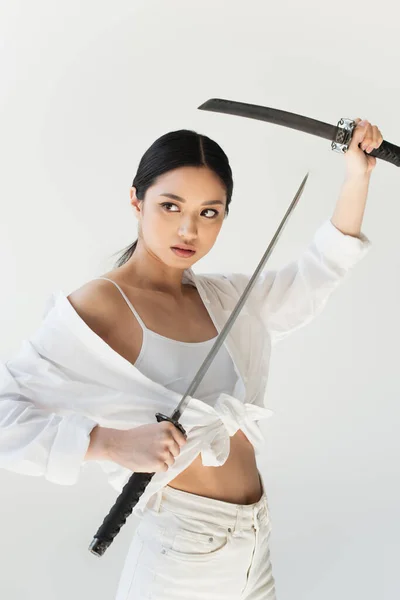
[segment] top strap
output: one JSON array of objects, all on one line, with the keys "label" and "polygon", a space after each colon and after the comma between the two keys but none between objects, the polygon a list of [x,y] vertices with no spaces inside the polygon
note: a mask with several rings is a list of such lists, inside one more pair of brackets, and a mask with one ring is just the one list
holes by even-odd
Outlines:
[{"label": "top strap", "polygon": [[140,324],[143,329],[147,329],[147,328],[137,312],[129,300],[124,292],[118,284],[114,281],[108,278],[104,277],[97,277],[93,279],[101,279],[109,281],[115,285],[119,290],[124,299]]}]

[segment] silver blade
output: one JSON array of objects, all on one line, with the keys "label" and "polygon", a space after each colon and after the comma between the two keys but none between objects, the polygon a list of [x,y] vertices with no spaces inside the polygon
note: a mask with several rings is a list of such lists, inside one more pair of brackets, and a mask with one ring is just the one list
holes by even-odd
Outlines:
[{"label": "silver blade", "polygon": [[317,120],[293,113],[263,106],[217,98],[213,98],[208,100],[197,108],[197,109],[208,111],[235,115],[260,120],[287,127],[334,141],[338,130],[338,126],[331,125]]},{"label": "silver blade", "polygon": [[309,171],[304,178],[296,194],[262,258],[255,271],[251,277],[243,293],[216,340],[209,353],[206,357],[174,412],[170,418],[178,420],[189,401],[189,396],[193,396],[215,356],[222,345],[256,282],[258,276],[264,267],[284,228],[289,218],[300,198],[304,189],[309,173]]}]

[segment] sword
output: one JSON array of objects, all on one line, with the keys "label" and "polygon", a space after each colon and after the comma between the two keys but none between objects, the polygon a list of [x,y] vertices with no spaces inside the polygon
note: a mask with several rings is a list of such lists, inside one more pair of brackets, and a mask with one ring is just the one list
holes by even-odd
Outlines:
[{"label": "sword", "polygon": [[[206,357],[178,405],[170,417],[160,413],[155,415],[158,422],[165,421],[171,422],[186,436],[186,432],[179,419],[190,400],[190,396],[195,392],[219,349],[222,345],[256,282],[258,276],[264,267],[288,220],[303,192],[309,173],[307,173],[262,258],[235,307],[218,336],[210,351]],[[110,511],[95,535],[89,547],[90,551],[97,556],[101,557],[117,535],[155,473],[144,473],[140,472],[132,474]]]},{"label": "sword", "polygon": [[[213,98],[200,105],[197,109],[208,111],[235,115],[265,121],[307,133],[330,140],[332,150],[343,154],[347,151],[350,144],[355,126],[355,121],[348,118],[341,118],[336,126],[332,125],[307,117],[293,113],[258,105],[217,98]],[[383,140],[379,147],[366,154],[383,160],[400,167],[400,147]]]}]

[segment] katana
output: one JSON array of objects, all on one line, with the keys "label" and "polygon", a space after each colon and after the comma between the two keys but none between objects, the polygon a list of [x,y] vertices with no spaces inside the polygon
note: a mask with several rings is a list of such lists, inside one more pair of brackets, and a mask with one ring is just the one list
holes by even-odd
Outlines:
[{"label": "katana", "polygon": [[[355,126],[355,120],[347,118],[341,118],[336,126],[314,119],[293,113],[258,105],[217,98],[213,98],[200,105],[197,109],[208,111],[235,115],[263,121],[297,130],[330,140],[332,150],[341,153],[346,153],[350,144]],[[400,147],[384,140],[379,147],[374,149],[366,154],[388,162],[400,168]]]},{"label": "katana", "polygon": [[[158,422],[165,421],[171,422],[185,435],[187,434],[179,420],[191,397],[194,394],[218,351],[226,338],[257,280],[280,236],[288,220],[303,192],[309,173],[307,173],[263,256],[236,305],[221,331],[212,347],[173,413],[169,416],[159,413],[155,415]],[[90,551],[97,556],[102,556],[124,524],[155,473],[145,473],[139,472],[131,475],[110,511],[95,535],[89,547]]]}]

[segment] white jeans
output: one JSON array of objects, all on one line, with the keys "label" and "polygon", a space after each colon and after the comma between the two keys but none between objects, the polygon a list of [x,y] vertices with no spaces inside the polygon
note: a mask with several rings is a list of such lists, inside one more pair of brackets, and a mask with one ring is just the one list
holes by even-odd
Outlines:
[{"label": "white jeans", "polygon": [[260,474],[263,491],[261,499],[256,503],[248,505],[234,504],[189,493],[166,486],[155,495],[152,504],[148,506],[137,528],[127,555],[117,591],[116,600],[276,600],[275,587],[270,558],[269,541],[271,531],[268,505],[262,478]]}]

